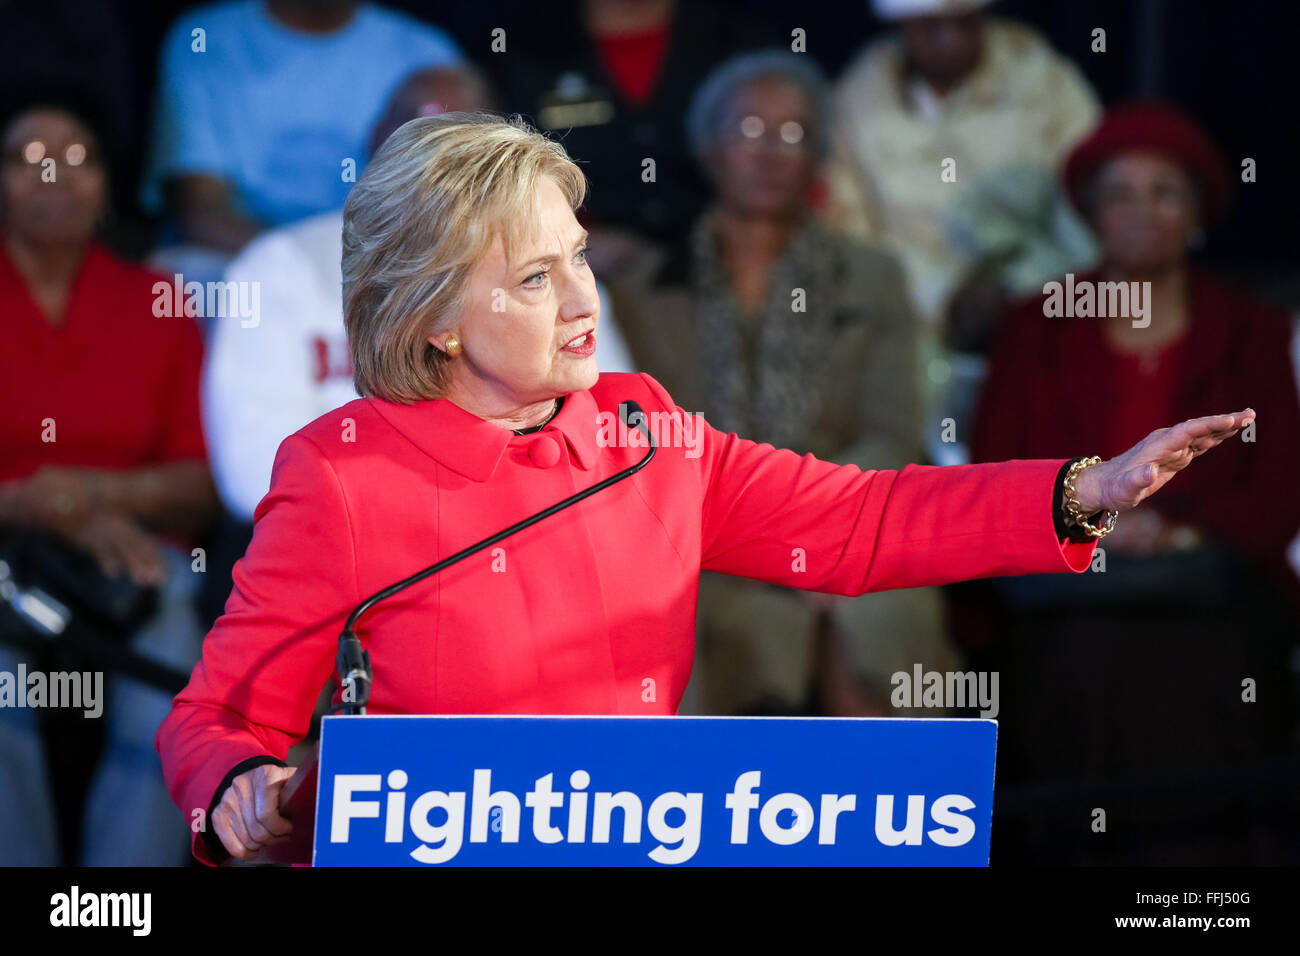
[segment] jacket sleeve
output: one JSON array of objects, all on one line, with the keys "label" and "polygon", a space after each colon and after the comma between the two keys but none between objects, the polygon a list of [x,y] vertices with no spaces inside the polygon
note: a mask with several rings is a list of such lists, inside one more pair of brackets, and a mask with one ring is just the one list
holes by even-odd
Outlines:
[{"label": "jacket sleeve", "polygon": [[[203,654],[187,685],[174,699],[172,709],[154,736],[169,793],[190,823],[201,818],[206,829],[213,797],[232,769],[257,757],[283,764],[291,746],[306,736],[319,694],[332,674],[337,637],[348,611],[359,601],[352,536],[342,490],[332,467],[309,438],[293,434],[280,445],[273,468],[270,491],[256,509],[253,540],[233,571],[234,586],[224,612],[204,641]],[[192,849],[199,860],[213,865],[222,856],[196,830]]]},{"label": "jacket sleeve", "polygon": [[[882,590],[936,585],[983,577],[1087,570],[1096,544],[1058,538],[1053,515],[1054,497],[1064,459],[1018,460],[991,464],[945,466],[908,465],[900,470],[864,470],[853,464],[839,465],[727,434],[704,424],[701,455],[696,460],[703,489],[701,569],[762,580],[783,586],[851,596]],[[672,409],[672,400],[657,382],[649,380],[658,398]]]}]

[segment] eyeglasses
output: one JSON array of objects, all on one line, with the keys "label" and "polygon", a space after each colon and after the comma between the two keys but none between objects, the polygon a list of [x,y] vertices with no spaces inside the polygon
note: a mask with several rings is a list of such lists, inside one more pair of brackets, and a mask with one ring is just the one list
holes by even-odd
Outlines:
[{"label": "eyeglasses", "polygon": [[[24,166],[34,169],[40,169],[47,160],[57,159],[42,140],[32,140],[6,153],[4,159],[8,165]],[[73,141],[63,149],[62,164],[70,168],[93,168],[99,166],[102,161],[96,151],[83,143]]]},{"label": "eyeglasses", "polygon": [[760,116],[750,115],[745,117],[729,131],[731,138],[743,146],[754,149],[765,142],[782,152],[792,154],[803,153],[810,147],[802,124],[795,121],[786,121],[776,128],[768,129],[765,121]]}]

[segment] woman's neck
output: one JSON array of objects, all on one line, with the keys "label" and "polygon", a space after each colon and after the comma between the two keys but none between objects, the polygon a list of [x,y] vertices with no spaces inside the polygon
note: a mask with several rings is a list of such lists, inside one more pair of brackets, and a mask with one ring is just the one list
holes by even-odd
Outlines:
[{"label": "woman's neck", "polygon": [[1189,277],[1185,265],[1180,262],[1167,269],[1141,272],[1110,266],[1104,268],[1102,274],[1103,281],[1140,283],[1147,310],[1148,324],[1135,326],[1130,319],[1106,322],[1103,326],[1107,341],[1118,350],[1128,352],[1141,352],[1159,348],[1180,337],[1186,329],[1190,315]]},{"label": "woman's neck", "polygon": [[27,285],[30,293],[49,323],[56,326],[62,325],[68,297],[84,260],[88,246],[85,242],[32,244],[11,236],[6,238],[6,250],[16,269]]},{"label": "woman's neck", "polygon": [[644,32],[661,25],[671,18],[675,4],[674,0],[586,0],[584,7],[584,20],[591,33],[600,36],[612,36]]},{"label": "woman's neck", "polygon": [[544,423],[557,411],[559,398],[553,398],[521,406],[512,406],[508,403],[485,400],[452,383],[443,397],[465,411],[493,425],[511,431],[535,427]]},{"label": "woman's neck", "polygon": [[783,216],[751,213],[733,206],[721,205],[716,208],[713,220],[714,232],[724,250],[738,257],[760,260],[775,260],[783,254],[800,226],[802,218],[797,211]]},{"label": "woman's neck", "polygon": [[785,254],[801,224],[798,214],[785,217],[755,215],[724,206],[717,209],[713,222],[714,237],[718,243],[719,257],[725,275],[737,299],[745,309],[752,313],[760,310],[767,295],[772,266]]},{"label": "woman's neck", "polygon": [[268,0],[267,8],[273,18],[288,27],[304,32],[325,34],[339,31],[351,22],[356,12],[357,3],[337,2],[330,4],[320,4],[304,3],[299,0]]}]

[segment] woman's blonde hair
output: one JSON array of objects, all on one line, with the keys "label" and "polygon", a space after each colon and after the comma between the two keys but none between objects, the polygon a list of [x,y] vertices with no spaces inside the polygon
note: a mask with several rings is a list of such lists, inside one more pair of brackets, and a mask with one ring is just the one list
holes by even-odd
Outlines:
[{"label": "woman's blonde hair", "polygon": [[342,267],[343,309],[358,394],[404,404],[440,397],[447,388],[451,359],[427,340],[454,325],[464,306],[470,272],[499,234],[507,255],[536,222],[540,177],[551,176],[576,211],[585,197],[587,180],[560,144],[541,134],[520,117],[479,113],[450,113],[413,119],[396,130],[375,154],[352,189],[344,208]]}]

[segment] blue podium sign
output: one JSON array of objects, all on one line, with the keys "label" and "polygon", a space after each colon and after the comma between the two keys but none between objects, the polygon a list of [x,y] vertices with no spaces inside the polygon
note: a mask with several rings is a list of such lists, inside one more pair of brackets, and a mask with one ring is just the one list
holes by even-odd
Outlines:
[{"label": "blue podium sign", "polygon": [[979,719],[823,718],[374,716],[323,717],[313,853],[314,865],[440,866],[919,865],[987,866],[989,858],[997,724]]}]

